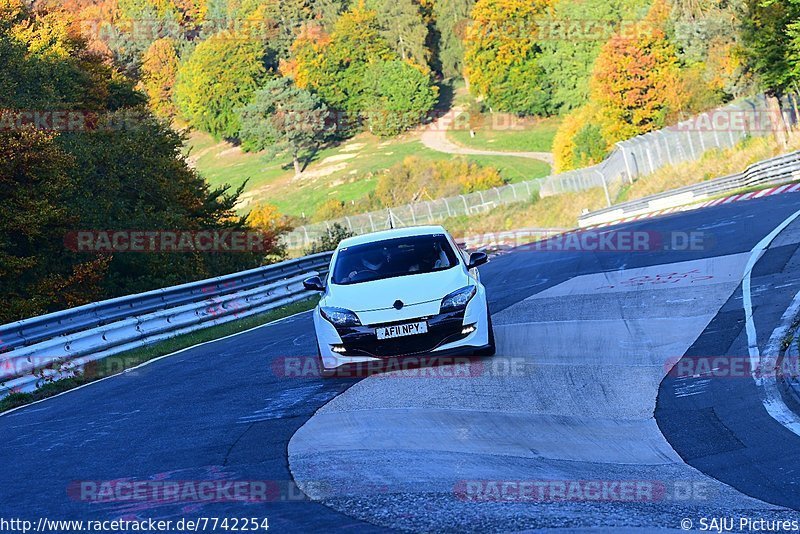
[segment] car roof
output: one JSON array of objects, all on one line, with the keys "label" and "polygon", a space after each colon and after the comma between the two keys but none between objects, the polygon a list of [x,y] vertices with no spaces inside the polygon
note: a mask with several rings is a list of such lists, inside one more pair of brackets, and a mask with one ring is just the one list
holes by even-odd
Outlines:
[{"label": "car roof", "polygon": [[375,232],[347,238],[341,241],[338,248],[346,247],[379,241],[390,239],[414,236],[438,234],[446,234],[446,230],[442,226],[434,225],[428,226],[414,226]]}]

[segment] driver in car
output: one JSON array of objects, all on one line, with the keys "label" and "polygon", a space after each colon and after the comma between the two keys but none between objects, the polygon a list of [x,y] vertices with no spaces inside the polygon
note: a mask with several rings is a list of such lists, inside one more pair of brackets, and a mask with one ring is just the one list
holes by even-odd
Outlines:
[{"label": "driver in car", "polygon": [[379,273],[384,266],[388,264],[391,258],[389,252],[386,248],[378,250],[371,250],[366,252],[361,258],[362,267],[349,273],[348,277],[351,281],[361,273],[368,272],[374,272]]}]

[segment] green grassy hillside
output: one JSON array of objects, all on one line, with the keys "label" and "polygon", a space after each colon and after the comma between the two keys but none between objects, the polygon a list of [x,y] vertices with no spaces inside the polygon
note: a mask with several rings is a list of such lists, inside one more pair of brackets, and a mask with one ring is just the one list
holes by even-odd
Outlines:
[{"label": "green grassy hillside", "polygon": [[[258,204],[267,203],[275,204],[282,213],[295,216],[310,215],[325,201],[332,198],[345,201],[358,199],[369,194],[374,188],[380,174],[410,155],[429,160],[451,159],[458,156],[432,151],[420,142],[418,133],[410,133],[391,139],[382,139],[367,133],[363,133],[340,145],[319,151],[300,176],[295,178],[289,158],[284,157],[268,160],[261,154],[243,152],[239,148],[224,142],[220,143],[202,132],[193,132],[188,141],[187,152],[191,162],[214,187],[226,183],[236,187],[248,180],[239,207],[241,211],[248,211]],[[548,164],[534,159],[500,156],[467,156],[468,161],[496,168],[503,178],[512,183],[546,176],[551,172]]]}]

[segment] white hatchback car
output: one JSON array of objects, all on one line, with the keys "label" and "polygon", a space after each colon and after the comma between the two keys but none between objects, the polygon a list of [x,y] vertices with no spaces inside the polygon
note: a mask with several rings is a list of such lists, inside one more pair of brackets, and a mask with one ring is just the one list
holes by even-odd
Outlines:
[{"label": "white hatchback car", "polygon": [[341,366],[408,356],[427,355],[436,356],[473,355],[490,356],[495,353],[495,343],[485,289],[481,283],[477,267],[489,261],[487,255],[481,251],[468,255],[458,248],[451,236],[440,225],[389,230],[342,240],[332,257],[326,284],[317,276],[304,281],[305,289],[321,291],[322,297],[314,312],[314,322],[323,375],[331,376]]}]

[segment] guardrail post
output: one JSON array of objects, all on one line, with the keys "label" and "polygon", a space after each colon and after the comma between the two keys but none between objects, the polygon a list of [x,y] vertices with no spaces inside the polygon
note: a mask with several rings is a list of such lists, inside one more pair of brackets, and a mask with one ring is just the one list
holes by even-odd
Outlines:
[{"label": "guardrail post", "polygon": [[611,201],[607,184],[605,178],[604,174],[598,170],[594,171],[600,176],[600,179],[602,183],[608,207],[611,207],[612,204]]},{"label": "guardrail post", "polygon": [[660,132],[664,143],[665,149],[667,153],[668,159],[670,164],[674,164],[673,159],[671,151],[669,147],[669,141],[666,136],[666,135],[663,130]]},{"label": "guardrail post", "polygon": [[687,129],[687,136],[692,157],[692,159],[696,159],[696,154],[694,144],[692,140],[691,134],[691,130]]},{"label": "guardrail post", "polygon": [[630,183],[633,183],[633,177],[627,155],[627,151],[625,149],[624,145],[619,141],[616,145],[622,153],[628,179]]}]

